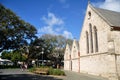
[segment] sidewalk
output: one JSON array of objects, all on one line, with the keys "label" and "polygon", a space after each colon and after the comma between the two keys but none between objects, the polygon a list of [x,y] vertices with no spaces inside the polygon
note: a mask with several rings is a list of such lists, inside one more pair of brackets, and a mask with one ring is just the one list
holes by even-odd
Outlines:
[{"label": "sidewalk", "polygon": [[67,76],[62,79],[65,80],[108,80],[108,79],[97,76],[90,75],[86,74],[79,73],[70,71],[64,71],[66,75]]}]

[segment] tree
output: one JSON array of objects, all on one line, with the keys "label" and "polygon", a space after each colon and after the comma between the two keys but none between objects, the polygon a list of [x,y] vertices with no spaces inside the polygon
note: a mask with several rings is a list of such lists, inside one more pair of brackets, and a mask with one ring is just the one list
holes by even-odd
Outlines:
[{"label": "tree", "polygon": [[12,51],[11,54],[11,59],[13,62],[22,61],[26,61],[27,59],[23,54],[21,55],[22,54],[18,51]]},{"label": "tree", "polygon": [[37,31],[33,25],[31,25],[28,23],[22,20],[17,16],[15,16],[17,15],[10,10],[11,9],[7,9],[2,5],[0,3],[0,52],[2,52],[4,50],[8,50],[12,49],[13,50],[17,50],[24,46],[25,45],[29,44],[28,43],[29,40],[30,42],[36,38],[35,33],[36,35]]},{"label": "tree", "polygon": [[20,51],[4,51],[3,53],[2,51],[1,58],[10,60],[14,62],[21,61],[26,61],[27,58],[23,55],[21,55]]},{"label": "tree", "polygon": [[29,58],[35,59],[39,59],[42,60],[42,52],[44,52],[43,56],[45,60],[49,59],[50,58],[46,55],[50,54],[52,49],[50,48],[52,48],[50,44],[47,43],[44,39],[38,38],[36,39],[32,42],[31,43],[29,49],[29,56],[28,54]]},{"label": "tree", "polygon": [[67,43],[70,44],[72,44],[72,40],[71,39],[67,39],[64,37],[60,35],[56,35],[46,34],[40,37],[43,39],[44,39],[46,43],[50,44],[52,48],[51,52],[52,53],[48,55],[50,59],[54,61],[56,65],[57,64],[61,63],[61,61],[62,61],[64,57],[63,58],[64,54],[64,51]]},{"label": "tree", "polygon": [[2,51],[1,58],[3,59],[7,59],[11,60],[11,56],[10,52],[6,51],[4,51],[3,53]]}]

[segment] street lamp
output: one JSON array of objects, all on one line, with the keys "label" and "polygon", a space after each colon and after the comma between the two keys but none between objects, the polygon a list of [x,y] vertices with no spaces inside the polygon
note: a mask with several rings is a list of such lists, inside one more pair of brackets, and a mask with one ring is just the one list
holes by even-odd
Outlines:
[{"label": "street lamp", "polygon": [[44,63],[43,55],[44,53],[44,48],[42,48],[42,53],[41,51],[42,55],[42,66]]}]

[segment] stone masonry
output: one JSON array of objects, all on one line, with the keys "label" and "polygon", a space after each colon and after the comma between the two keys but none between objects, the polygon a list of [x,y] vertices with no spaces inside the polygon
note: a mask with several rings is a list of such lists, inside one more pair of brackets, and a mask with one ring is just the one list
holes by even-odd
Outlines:
[{"label": "stone masonry", "polygon": [[[78,42],[74,40],[73,43],[70,50],[69,44],[68,46],[67,44],[64,57],[64,69],[67,70],[72,70],[72,71],[84,73],[96,75],[104,77],[106,77],[110,80],[120,80],[120,13],[97,8],[94,7],[90,4],[88,4],[84,21],[81,33],[79,42]],[[68,51],[68,52],[66,51],[67,49]]]}]

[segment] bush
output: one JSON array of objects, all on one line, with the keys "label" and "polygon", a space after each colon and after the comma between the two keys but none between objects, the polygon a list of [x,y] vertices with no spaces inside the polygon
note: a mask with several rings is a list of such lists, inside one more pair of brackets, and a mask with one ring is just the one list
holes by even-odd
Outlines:
[{"label": "bush", "polygon": [[51,75],[65,75],[64,71],[59,70],[61,69],[55,69],[51,68],[48,70],[48,74]]},{"label": "bush", "polygon": [[33,68],[29,68],[29,71],[32,72],[36,70],[36,68],[34,66]]},{"label": "bush", "polygon": [[43,71],[47,71],[48,73],[48,75],[63,75],[61,76],[65,75],[64,71],[62,71],[59,69],[54,69],[50,67],[42,66],[41,67],[37,67],[37,68],[34,67],[29,69],[30,72],[33,72],[37,70],[38,72],[38,70]]}]

